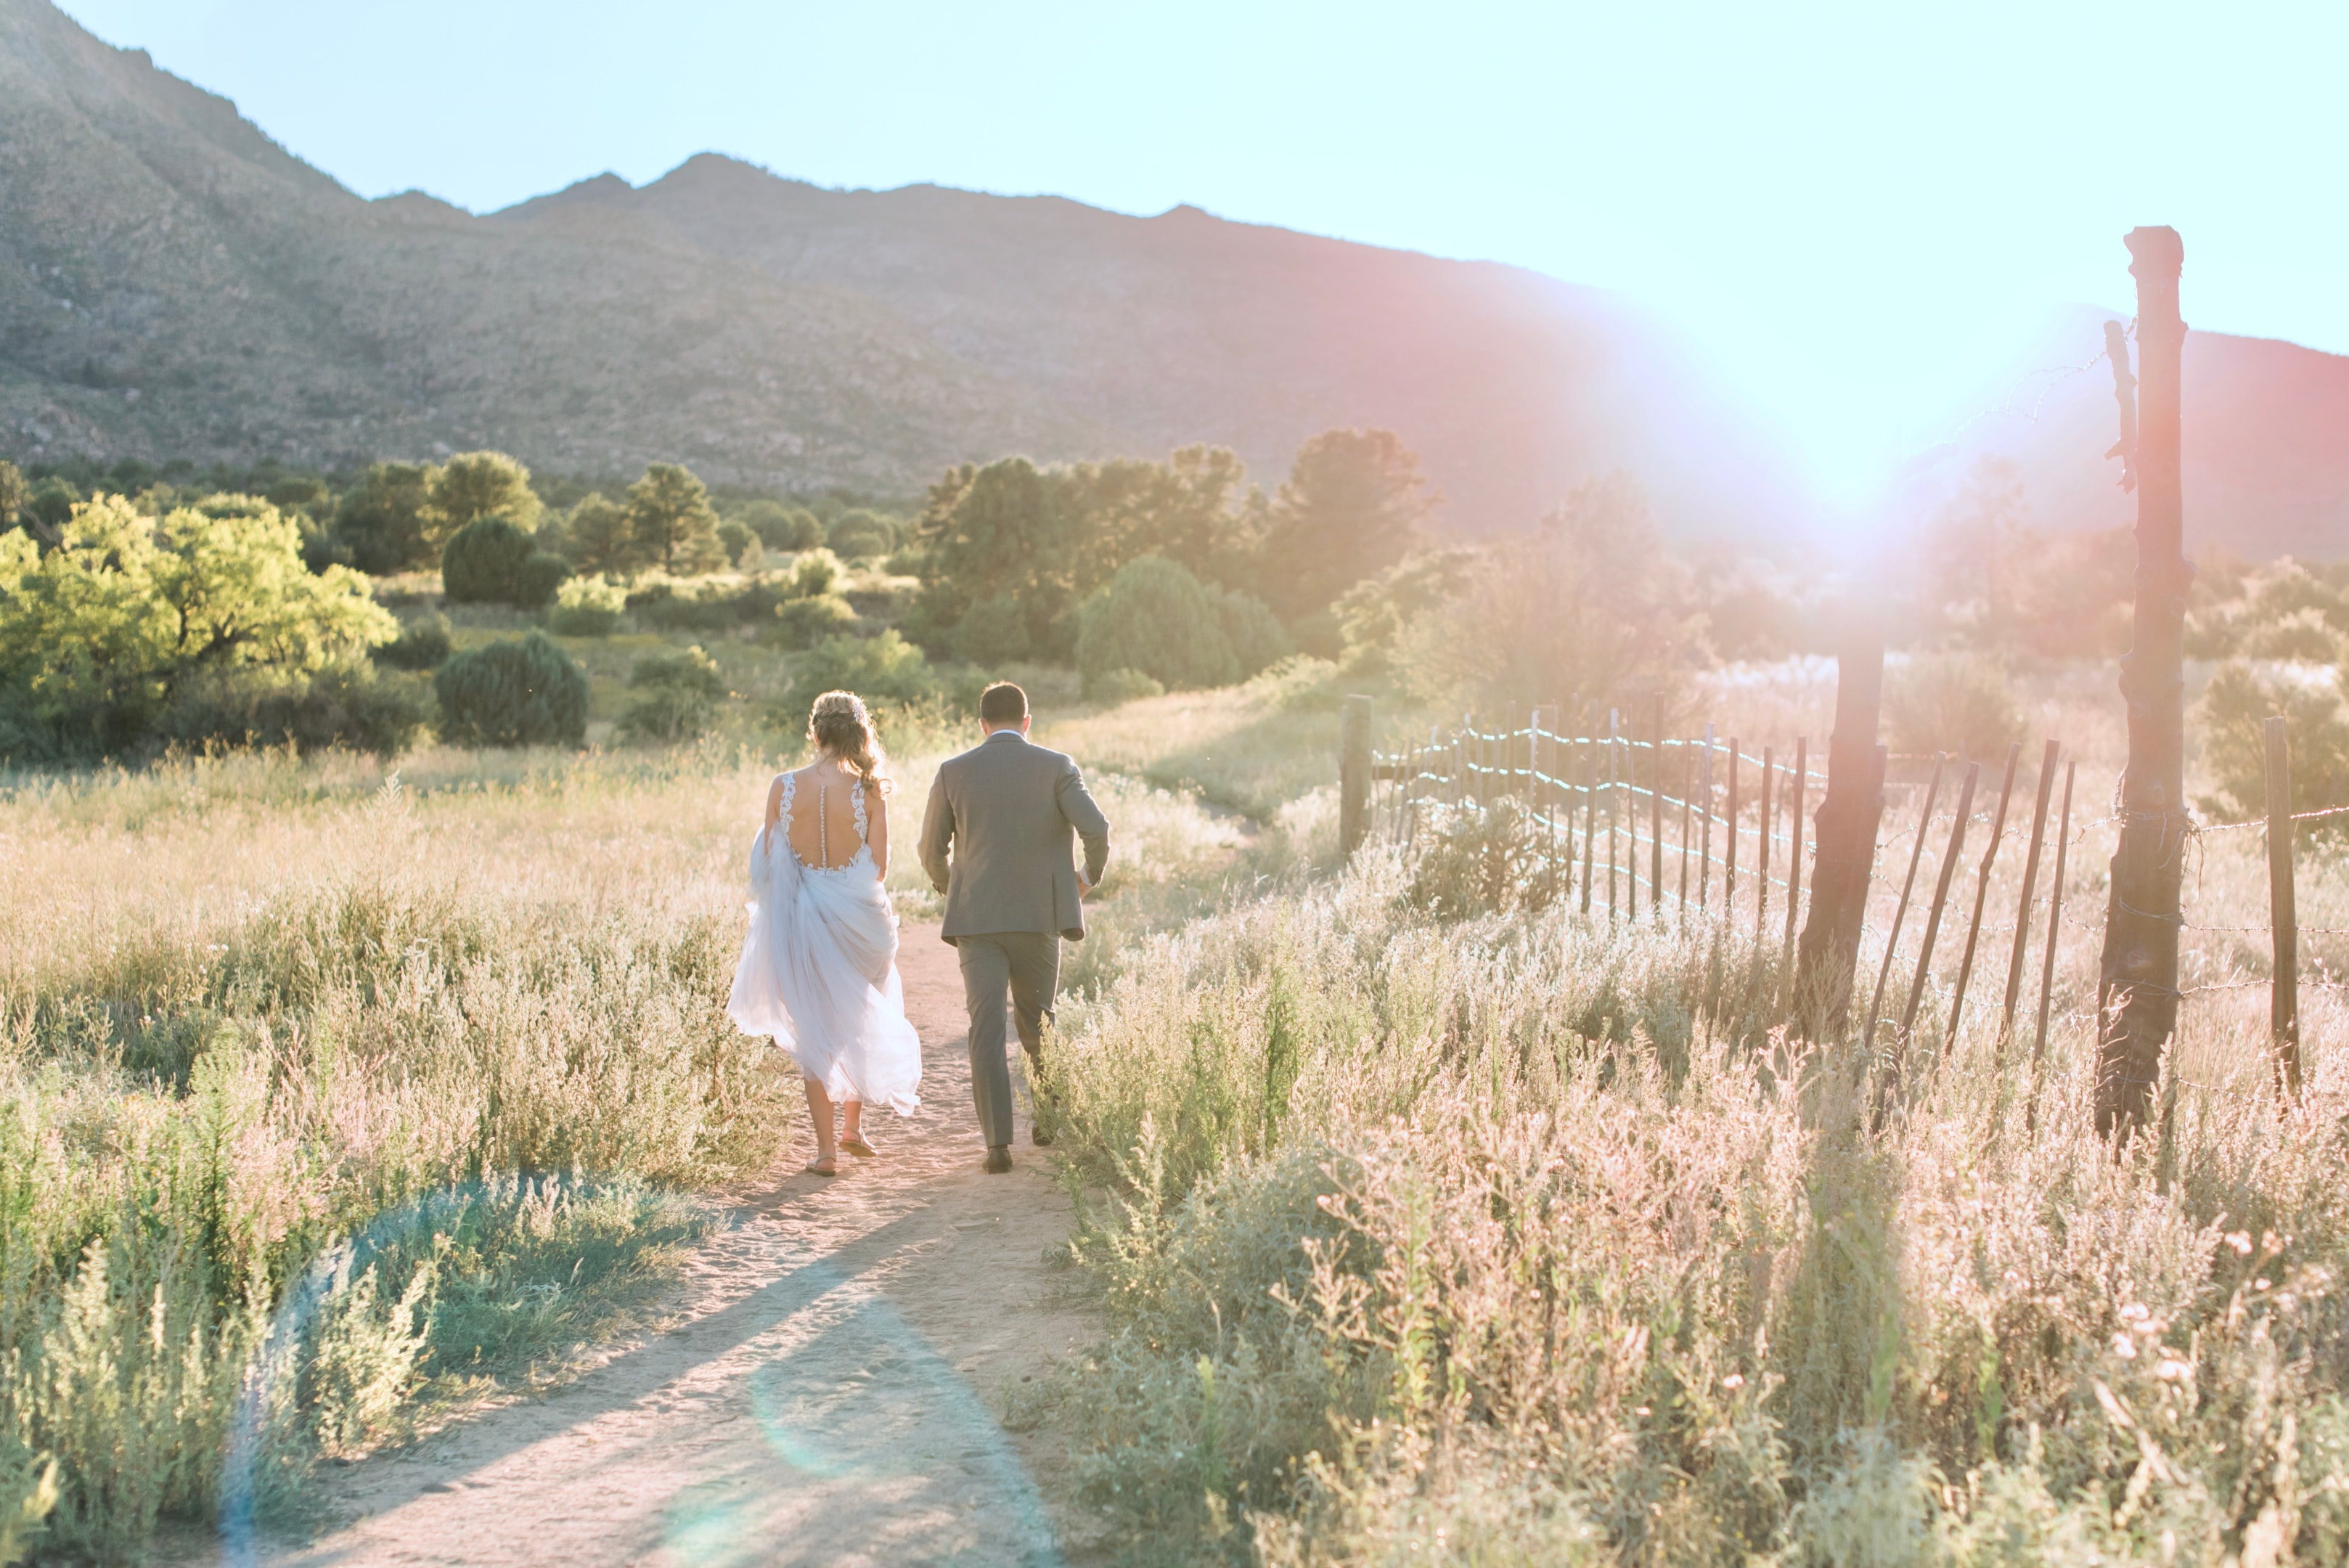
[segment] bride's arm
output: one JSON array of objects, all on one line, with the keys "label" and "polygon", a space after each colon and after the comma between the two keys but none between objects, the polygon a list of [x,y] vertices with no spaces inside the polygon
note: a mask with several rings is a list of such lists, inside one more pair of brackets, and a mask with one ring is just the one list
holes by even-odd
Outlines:
[{"label": "bride's arm", "polygon": [[877,875],[885,878],[888,869],[889,836],[886,796],[876,790],[871,791],[868,806],[868,843]]},{"label": "bride's arm", "polygon": [[766,804],[763,821],[767,842],[771,844],[780,820],[784,783],[783,775],[778,774],[771,783]]}]

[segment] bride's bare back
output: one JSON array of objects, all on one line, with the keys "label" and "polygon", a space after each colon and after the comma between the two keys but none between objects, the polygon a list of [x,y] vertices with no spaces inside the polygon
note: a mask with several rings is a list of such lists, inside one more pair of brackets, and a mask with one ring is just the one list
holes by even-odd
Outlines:
[{"label": "bride's bare back", "polygon": [[[856,820],[854,790],[859,781],[855,772],[829,755],[789,775],[778,775],[771,789],[765,818],[771,832],[781,825],[792,852],[803,866],[828,870],[841,869],[853,861],[860,846],[869,843],[875,872],[885,877],[888,862],[888,829],[885,797],[869,784],[863,789],[866,827],[861,837]],[[785,777],[792,779],[790,821],[782,824]]]}]

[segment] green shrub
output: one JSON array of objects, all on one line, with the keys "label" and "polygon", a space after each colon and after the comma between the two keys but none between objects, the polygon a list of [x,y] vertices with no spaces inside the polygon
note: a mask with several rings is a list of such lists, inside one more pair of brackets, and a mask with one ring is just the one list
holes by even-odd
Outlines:
[{"label": "green shrub", "polygon": [[746,582],[706,583],[681,590],[669,581],[655,581],[627,595],[626,606],[640,626],[656,630],[719,631],[767,618],[779,599],[770,581],[755,578]]},{"label": "green shrub", "polygon": [[2010,744],[2023,736],[2023,718],[2004,670],[1993,660],[1973,653],[1916,654],[1887,671],[1883,712],[1891,749],[1904,753],[1950,752],[1972,760],[1988,762],[2001,757]]},{"label": "green shrub", "polygon": [[1084,695],[1090,701],[1115,704],[1163,695],[1166,688],[1158,680],[1133,670],[1121,667],[1087,679],[1083,687]]},{"label": "green shrub", "polygon": [[533,630],[521,640],[502,640],[450,659],[436,674],[433,687],[441,709],[441,734],[454,743],[497,746],[584,743],[590,685],[583,670],[542,631]]},{"label": "green shrub", "polygon": [[305,752],[337,747],[380,755],[394,755],[411,747],[429,720],[431,707],[421,686],[411,679],[382,676],[365,661],[356,659],[305,672],[247,667],[208,672],[187,682],[161,719],[158,731],[163,738],[193,744],[209,742],[271,746],[291,743]]},{"label": "green shrub", "polygon": [[376,661],[400,670],[427,670],[439,668],[454,651],[450,626],[445,616],[435,613],[406,621],[396,639],[375,651]]},{"label": "green shrub", "polygon": [[620,585],[601,575],[568,578],[557,591],[554,606],[548,615],[548,628],[557,635],[585,637],[606,637],[620,628],[626,604],[626,592]]},{"label": "green shrub", "polygon": [[816,547],[802,553],[794,565],[790,581],[790,596],[797,597],[815,597],[833,593],[838,585],[842,571],[842,564],[838,556],[827,548]]},{"label": "green shrub", "polygon": [[756,535],[741,523],[724,519],[716,527],[716,536],[729,564],[738,566],[743,566],[759,544]]},{"label": "green shrub", "polygon": [[747,503],[734,514],[736,519],[750,529],[767,548],[782,554],[813,549],[823,544],[824,533],[821,521],[803,508],[792,508],[776,501],[761,499]]},{"label": "green shrub", "polygon": [[847,601],[835,595],[825,594],[812,597],[794,597],[776,605],[770,637],[775,646],[793,649],[808,649],[829,638],[853,634],[858,624],[858,618]]},{"label": "green shrub", "polygon": [[1257,672],[1290,651],[1289,641],[1268,608],[1254,598],[1206,586],[1182,566],[1157,556],[1144,556],[1128,563],[1079,610],[1076,663],[1089,682],[1120,669],[1139,671],[1174,690],[1231,685]]},{"label": "green shrub", "polygon": [[[2294,811],[2306,812],[2349,805],[2349,713],[2338,673],[2322,684],[2287,679],[2264,680],[2242,661],[2230,660],[2218,667],[2198,706],[2204,766],[2219,785],[2216,794],[2199,803],[2205,811],[2231,821],[2261,817],[2267,811],[2265,720],[2274,714],[2287,719]],[[2319,819],[2302,825],[2302,831],[2349,837],[2349,816]]]},{"label": "green shrub", "polygon": [[873,638],[831,637],[816,644],[800,666],[784,716],[786,723],[803,722],[807,709],[816,696],[832,690],[854,691],[869,703],[891,701],[913,704],[935,697],[940,683],[918,648],[907,643],[893,628]]},{"label": "green shrub", "polygon": [[678,654],[647,656],[636,661],[628,682],[636,695],[621,721],[620,732],[628,738],[668,743],[694,739],[709,731],[728,686],[715,661],[698,645]]},{"label": "green shrub", "polygon": [[499,603],[528,607],[546,603],[570,569],[560,557],[536,548],[533,535],[502,518],[492,516],[469,522],[450,538],[442,555],[443,587],[450,601],[460,603]]},{"label": "green shrub", "polygon": [[2251,659],[2325,664],[2339,663],[2344,650],[2344,638],[2331,627],[2323,612],[2313,607],[2302,607],[2272,618],[2258,620],[2244,627],[2240,645],[2242,655]]},{"label": "green shrub", "polygon": [[956,657],[971,663],[987,667],[1029,659],[1034,650],[1027,619],[1018,605],[1007,596],[976,601],[967,609],[953,629],[948,644]]},{"label": "green shrub", "polygon": [[886,555],[895,545],[895,532],[888,520],[878,514],[864,509],[853,509],[842,514],[828,529],[826,542],[836,554],[846,559],[864,559]]}]

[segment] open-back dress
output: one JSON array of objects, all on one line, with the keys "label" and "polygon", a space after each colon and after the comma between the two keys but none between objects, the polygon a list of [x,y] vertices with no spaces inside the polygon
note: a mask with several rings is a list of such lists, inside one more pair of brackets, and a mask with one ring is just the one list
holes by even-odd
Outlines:
[{"label": "open-back dress", "polygon": [[[745,1033],[770,1037],[794,1060],[804,1075],[821,1082],[834,1101],[854,1100],[910,1115],[917,1106],[921,1064],[919,1037],[905,1015],[901,978],[896,971],[897,921],[871,853],[863,783],[851,784],[851,800],[859,846],[840,867],[808,866],[792,846],[790,831],[797,776],[785,774],[779,818],[772,828],[762,826],[750,848],[750,925],[729,1004],[730,1015]],[[819,834],[826,831],[818,801]]]}]

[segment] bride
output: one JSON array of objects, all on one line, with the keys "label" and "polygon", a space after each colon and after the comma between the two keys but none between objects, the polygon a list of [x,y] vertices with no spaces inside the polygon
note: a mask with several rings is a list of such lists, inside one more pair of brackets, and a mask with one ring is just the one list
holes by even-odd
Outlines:
[{"label": "bride", "polygon": [[[864,1158],[876,1154],[859,1127],[864,1105],[882,1105],[908,1116],[916,1106],[921,1064],[918,1038],[904,1012],[896,919],[883,883],[889,856],[886,763],[867,709],[854,693],[835,691],[816,698],[807,732],[818,753],[813,763],[774,779],[750,856],[750,919],[728,1012],[745,1033],[769,1036],[799,1065],[819,1152],[804,1169],[825,1177],[837,1174],[839,1147]],[[843,1125],[835,1143],[833,1102],[843,1106]]]}]

